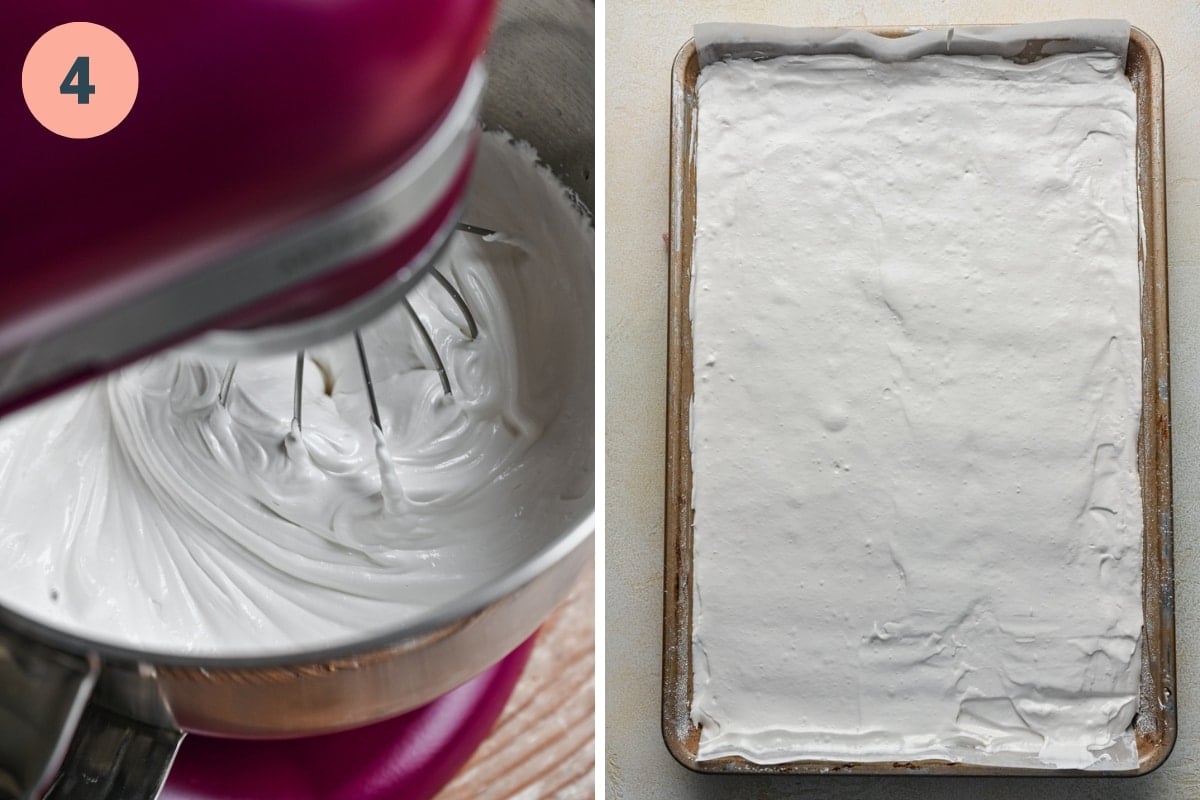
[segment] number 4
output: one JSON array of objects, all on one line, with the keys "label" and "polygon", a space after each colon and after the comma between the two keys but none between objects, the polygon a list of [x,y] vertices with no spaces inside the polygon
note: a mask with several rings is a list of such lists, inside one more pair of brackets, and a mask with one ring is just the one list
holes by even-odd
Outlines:
[{"label": "number 4", "polygon": [[86,56],[81,56],[76,58],[69,71],[60,86],[60,94],[76,94],[77,104],[90,104],[90,94],[95,93],[96,89],[89,81],[90,58]]}]

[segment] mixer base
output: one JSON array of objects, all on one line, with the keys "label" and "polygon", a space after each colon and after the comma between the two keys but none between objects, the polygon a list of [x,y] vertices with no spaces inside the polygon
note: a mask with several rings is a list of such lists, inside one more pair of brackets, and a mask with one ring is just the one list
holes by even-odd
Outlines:
[{"label": "mixer base", "polygon": [[191,736],[184,740],[159,800],[371,800],[423,800],[433,797],[461,768],[489,733],[512,693],[533,648],[536,634],[499,662],[456,689],[422,707],[395,718],[342,733],[288,740],[250,741]]}]

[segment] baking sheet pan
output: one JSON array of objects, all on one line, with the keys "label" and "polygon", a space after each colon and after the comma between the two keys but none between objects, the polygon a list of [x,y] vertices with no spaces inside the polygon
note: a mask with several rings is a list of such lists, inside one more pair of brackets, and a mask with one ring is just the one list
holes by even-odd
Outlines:
[{"label": "baking sheet pan", "polygon": [[[690,410],[693,390],[690,292],[696,201],[695,189],[696,85],[701,63],[693,40],[678,53],[672,73],[671,127],[667,419],[662,727],[666,744],[679,763],[698,772],[772,774],[860,774],[1130,776],[1145,774],[1160,765],[1170,753],[1176,737],[1172,492],[1171,474],[1163,121],[1163,67],[1159,49],[1146,33],[1132,27],[1126,52],[1126,71],[1136,95],[1137,190],[1143,229],[1138,253],[1142,278],[1143,406],[1138,455],[1144,514],[1142,687],[1138,711],[1134,721],[1139,765],[1128,770],[1067,770],[970,765],[937,760],[854,762],[804,760],[764,767],[737,756],[701,761],[697,758],[700,730],[691,720],[692,680],[691,662],[692,562],[691,456],[689,444]],[[899,27],[868,30],[893,39],[912,33]],[[1035,42],[1027,52],[1042,53],[1042,46]]]}]

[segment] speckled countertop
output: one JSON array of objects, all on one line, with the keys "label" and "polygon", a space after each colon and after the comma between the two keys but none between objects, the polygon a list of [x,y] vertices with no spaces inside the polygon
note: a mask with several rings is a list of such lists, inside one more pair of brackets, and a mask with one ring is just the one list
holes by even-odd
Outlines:
[{"label": "speckled countertop", "polygon": [[[1193,591],[1200,573],[1196,537],[1200,522],[1200,226],[1191,219],[1200,209],[1200,5],[1194,0],[1132,3],[1063,1],[1053,4],[1000,0],[991,2],[895,0],[863,10],[850,2],[771,0],[734,2],[608,0],[606,22],[606,395],[606,790],[613,800],[693,798],[756,798],[773,796],[904,800],[954,798],[1200,798],[1200,652],[1196,638],[1200,609]],[[1080,779],[772,778],[696,776],[675,763],[663,745],[659,729],[662,580],[667,263],[669,86],[671,61],[695,22],[724,20],[799,25],[929,25],[1016,22],[1082,17],[1124,18],[1149,33],[1163,52],[1166,81],[1166,140],[1172,370],[1179,741],[1166,765],[1146,778],[1127,780]]]}]

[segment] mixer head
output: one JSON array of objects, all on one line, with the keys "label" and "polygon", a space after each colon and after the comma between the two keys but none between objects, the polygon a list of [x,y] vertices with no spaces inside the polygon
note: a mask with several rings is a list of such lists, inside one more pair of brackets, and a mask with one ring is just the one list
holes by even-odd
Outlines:
[{"label": "mixer head", "polygon": [[[354,331],[398,302],[435,262],[455,230],[478,135],[476,120],[485,81],[480,59],[495,0],[345,0],[324,4],[218,0],[205,5],[203,15],[171,4],[148,14],[144,3],[107,3],[89,17],[121,35],[139,62],[139,94],[130,115],[110,133],[88,140],[64,139],[42,128],[24,108],[0,109],[19,124],[0,158],[7,185],[0,216],[25,223],[0,231],[5,291],[0,293],[0,414],[182,341],[205,355],[229,358],[287,352]],[[74,20],[69,2],[23,4],[0,35],[0,44],[18,53],[53,26]],[[204,58],[205,48],[219,47],[219,54]]]}]

